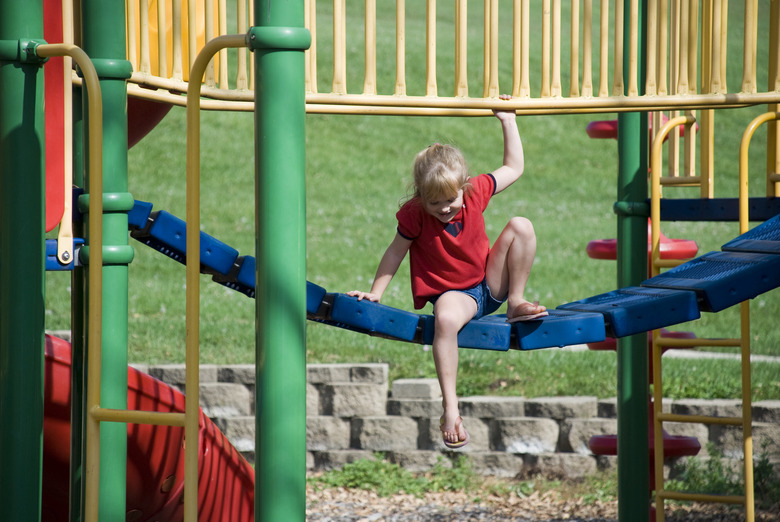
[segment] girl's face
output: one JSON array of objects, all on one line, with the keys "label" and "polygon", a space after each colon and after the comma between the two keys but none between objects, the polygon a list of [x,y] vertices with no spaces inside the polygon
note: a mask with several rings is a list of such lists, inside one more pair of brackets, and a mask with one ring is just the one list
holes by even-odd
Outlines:
[{"label": "girl's face", "polygon": [[454,197],[442,197],[434,198],[434,201],[426,201],[424,204],[425,211],[443,223],[448,223],[459,213],[463,206],[463,191],[461,188]]}]

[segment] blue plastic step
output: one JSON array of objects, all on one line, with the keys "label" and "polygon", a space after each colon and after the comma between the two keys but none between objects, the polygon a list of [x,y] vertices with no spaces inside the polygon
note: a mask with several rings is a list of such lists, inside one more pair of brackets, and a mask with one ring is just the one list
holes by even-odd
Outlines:
[{"label": "blue plastic step", "polygon": [[[132,232],[133,237],[158,250],[181,263],[186,263],[186,222],[164,210],[160,210],[150,215],[151,225],[146,229]],[[207,234],[200,232],[200,255],[201,271],[210,274],[229,274],[238,256],[238,251]]]},{"label": "blue plastic step", "polygon": [[255,258],[251,256],[239,256],[228,274],[213,274],[212,280],[238,292],[242,293],[251,298],[255,298]]},{"label": "blue plastic step", "polygon": [[722,250],[727,251],[733,251],[780,254],[780,213],[760,225],[739,236],[722,246]]},{"label": "blue plastic step", "polygon": [[152,211],[153,207],[152,203],[138,200],[135,200],[134,206],[128,213],[128,225],[130,229],[141,229],[145,228]]},{"label": "blue plastic step", "polygon": [[58,258],[58,239],[45,239],[45,270],[50,271],[63,271],[72,270],[75,266],[74,261],[78,259],[78,249],[84,244],[84,240],[81,238],[73,238],[73,247],[71,250],[71,261],[67,264],[61,264]]},{"label": "blue plastic step", "polygon": [[600,313],[604,315],[607,334],[611,337],[623,337],[697,319],[700,315],[695,292],[660,288],[628,287],[559,306],[559,310]]},{"label": "blue plastic step", "polygon": [[327,291],[323,288],[307,280],[306,296],[307,310],[307,314],[316,315],[320,309]]},{"label": "blue plastic step", "polygon": [[405,311],[367,300],[362,300],[343,294],[326,294],[332,304],[328,315],[324,322],[330,323],[340,327],[355,330],[374,335],[378,335],[411,342],[415,339],[420,318],[418,314]]},{"label": "blue plastic step", "polygon": [[[458,334],[458,347],[504,351],[510,350],[512,325],[506,322],[506,318],[496,320],[496,316],[486,316],[477,320],[473,320],[466,324]],[[422,339],[423,344],[432,344],[435,331],[435,319],[433,315],[421,315]]]},{"label": "blue plastic step", "polygon": [[[554,347],[559,347],[603,341],[606,337],[604,315],[600,313],[575,312],[557,309],[548,311],[549,315],[532,321],[518,322],[512,323],[513,334],[518,348],[522,350],[529,350]],[[506,316],[499,315],[494,317],[501,318]]]},{"label": "blue plastic step", "polygon": [[780,286],[780,255],[740,252],[711,252],[661,274],[642,283],[643,287],[663,289],[672,289],[694,291],[698,297],[702,311],[717,312]]}]

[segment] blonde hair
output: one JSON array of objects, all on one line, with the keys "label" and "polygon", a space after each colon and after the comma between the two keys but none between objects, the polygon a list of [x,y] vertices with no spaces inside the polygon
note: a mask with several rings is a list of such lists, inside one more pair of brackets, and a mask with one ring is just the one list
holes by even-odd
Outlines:
[{"label": "blonde hair", "polygon": [[413,198],[418,198],[423,202],[429,202],[454,197],[462,188],[465,194],[470,188],[468,168],[464,157],[459,149],[450,145],[444,145],[437,143],[419,152],[415,158],[413,165],[413,175],[414,193]]}]

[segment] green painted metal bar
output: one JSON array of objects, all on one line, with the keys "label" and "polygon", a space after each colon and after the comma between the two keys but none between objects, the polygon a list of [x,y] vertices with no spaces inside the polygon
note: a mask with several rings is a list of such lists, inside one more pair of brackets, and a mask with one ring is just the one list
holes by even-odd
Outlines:
[{"label": "green painted metal bar", "polygon": [[[647,522],[649,518],[649,503],[648,396],[648,345],[645,333],[618,339],[617,358],[618,471],[618,517],[621,522]],[[637,209],[633,212],[618,212],[617,249],[617,265],[618,287],[635,286],[647,277],[647,219],[649,214],[643,211],[648,194],[647,184],[648,160],[648,113],[635,113],[618,114],[618,153],[619,159],[617,207],[623,209]],[[640,93],[644,91],[644,62],[646,38],[645,32],[646,8],[645,0],[638,2],[639,29],[637,55],[640,61],[637,83]],[[624,50],[631,47],[630,23],[632,14],[630,4],[626,4],[624,15]],[[624,55],[625,84],[629,85],[629,52]]]},{"label": "green painted metal bar", "polygon": [[259,521],[305,520],[305,456],[306,452],[305,373],[305,241],[305,98],[303,50],[310,45],[310,33],[303,28],[303,2],[296,0],[279,1],[255,0],[255,25],[250,32],[250,46],[254,51],[256,83],[255,132],[256,170],[256,245],[257,252],[256,341],[257,385],[256,390],[256,452],[255,519]]},{"label": "green painted metal bar", "polygon": [[[92,60],[99,76],[103,102],[103,186],[105,194],[125,194],[127,190],[127,92],[126,81],[132,73],[131,64],[125,60],[125,4],[124,0],[83,0],[82,5],[82,47]],[[103,229],[104,250],[118,251],[121,255],[103,269],[103,302],[101,407],[123,409],[127,408],[127,353],[128,265],[132,260],[132,247],[128,246],[127,208],[104,212]],[[124,520],[126,500],[126,425],[122,423],[104,423],[100,431],[100,467],[99,520]]]},{"label": "green painted metal bar", "polygon": [[38,521],[41,517],[43,425],[44,339],[44,181],[45,159],[43,97],[44,87],[41,63],[29,50],[43,35],[42,3],[23,0],[7,0],[0,3],[0,257],[0,400],[0,503],[3,521]]}]

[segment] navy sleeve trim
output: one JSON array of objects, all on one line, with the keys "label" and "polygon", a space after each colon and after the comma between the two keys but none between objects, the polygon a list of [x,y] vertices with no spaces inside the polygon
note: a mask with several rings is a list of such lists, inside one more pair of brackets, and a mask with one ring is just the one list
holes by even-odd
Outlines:
[{"label": "navy sleeve trim", "polygon": [[401,232],[400,229],[400,227],[397,227],[397,233],[406,240],[412,241],[416,238],[410,237],[409,237]]},{"label": "navy sleeve trim", "polygon": [[487,173],[486,175],[490,177],[493,183],[493,187],[491,195],[491,197],[496,194],[497,183],[495,178],[492,173]]}]

